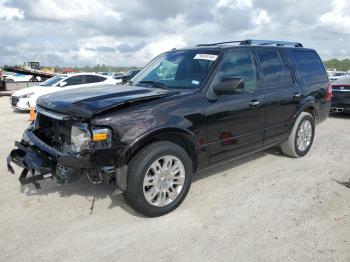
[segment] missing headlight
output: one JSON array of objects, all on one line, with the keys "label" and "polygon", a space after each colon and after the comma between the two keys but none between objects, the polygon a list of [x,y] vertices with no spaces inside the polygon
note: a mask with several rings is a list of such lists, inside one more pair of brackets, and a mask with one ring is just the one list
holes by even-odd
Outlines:
[{"label": "missing headlight", "polygon": [[77,153],[81,152],[84,150],[99,149],[110,148],[112,145],[112,132],[109,128],[103,127],[91,127],[89,128],[88,124],[76,124],[72,126],[71,133],[71,148],[72,152]]},{"label": "missing headlight", "polygon": [[89,129],[87,124],[79,124],[77,125],[73,125],[71,131],[71,143],[72,151],[76,153],[80,152],[84,150],[90,149],[91,145],[91,133]]}]

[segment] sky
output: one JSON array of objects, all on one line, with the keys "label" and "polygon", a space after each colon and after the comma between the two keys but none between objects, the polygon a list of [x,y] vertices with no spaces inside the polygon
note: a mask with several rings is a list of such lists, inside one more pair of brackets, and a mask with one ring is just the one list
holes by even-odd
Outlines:
[{"label": "sky", "polygon": [[103,1],[81,0],[0,0],[0,65],[22,64],[26,61],[39,61],[42,65],[79,66],[102,64],[113,66],[142,66],[160,53],[171,49],[191,46],[201,43],[248,39],[269,39],[301,42],[304,46],[316,49],[323,59],[337,58],[341,59],[350,57],[350,0],[180,0],[107,0]]}]

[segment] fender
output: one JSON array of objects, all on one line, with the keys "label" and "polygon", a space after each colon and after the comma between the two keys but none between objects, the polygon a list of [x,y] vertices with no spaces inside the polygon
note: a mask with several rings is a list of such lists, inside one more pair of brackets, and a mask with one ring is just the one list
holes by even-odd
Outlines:
[{"label": "fender", "polygon": [[196,135],[190,131],[186,129],[179,127],[158,127],[160,128],[152,129],[133,140],[130,144],[126,146],[122,153],[123,157],[125,163],[127,163],[134,154],[146,144],[151,141],[156,137],[163,135],[167,135],[171,134],[183,137],[185,143],[191,143],[192,147],[193,147],[191,151],[195,154],[191,157],[195,157],[197,163],[197,156],[196,149],[198,146],[196,139]]},{"label": "fender", "polygon": [[302,112],[308,109],[312,108],[312,109],[315,114],[315,120],[317,123],[317,118],[319,110],[319,108],[317,103],[314,99],[310,99],[309,97],[309,99],[304,102],[304,103],[302,102],[303,100],[300,102],[298,107],[293,117],[289,130],[289,135],[290,133],[296,120],[300,114]]}]

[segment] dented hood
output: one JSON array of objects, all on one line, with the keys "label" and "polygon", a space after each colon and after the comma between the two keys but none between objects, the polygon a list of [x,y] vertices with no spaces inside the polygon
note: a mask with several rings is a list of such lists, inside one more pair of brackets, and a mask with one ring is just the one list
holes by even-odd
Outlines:
[{"label": "dented hood", "polygon": [[106,110],[117,107],[124,104],[164,97],[177,94],[178,91],[160,89],[158,88],[153,88],[123,85],[124,86],[112,85],[105,85],[101,86],[86,87],[57,92],[41,96],[38,98],[37,105],[44,108],[57,112],[83,118],[90,118],[93,114],[98,114]]}]

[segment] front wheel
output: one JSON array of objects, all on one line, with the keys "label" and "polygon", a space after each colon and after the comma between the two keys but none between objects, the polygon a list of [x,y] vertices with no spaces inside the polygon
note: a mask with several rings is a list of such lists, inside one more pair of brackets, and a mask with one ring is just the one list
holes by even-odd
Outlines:
[{"label": "front wheel", "polygon": [[126,199],[134,209],[147,216],[154,217],[166,214],[178,207],[185,198],[190,188],[192,177],[192,162],[186,151],[181,147],[171,142],[159,141],[151,144],[140,150],[130,161],[128,167],[128,186],[125,195]]},{"label": "front wheel", "polygon": [[310,113],[306,112],[302,112],[298,117],[295,122],[292,130],[287,141],[281,144],[281,149],[283,153],[289,156],[297,158],[306,155],[309,151],[312,145],[314,137],[315,129],[315,122],[314,118]]}]

